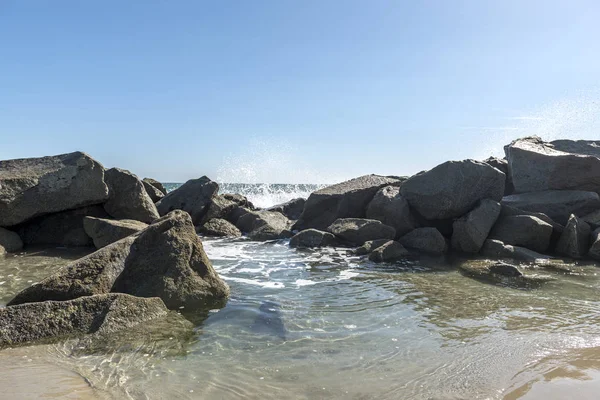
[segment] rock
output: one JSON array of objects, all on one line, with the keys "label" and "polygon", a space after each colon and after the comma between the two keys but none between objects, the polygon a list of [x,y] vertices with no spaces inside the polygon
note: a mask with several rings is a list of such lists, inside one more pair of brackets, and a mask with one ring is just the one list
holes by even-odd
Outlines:
[{"label": "rock", "polygon": [[67,301],[48,301],[18,305],[0,309],[0,347],[11,346],[41,340],[45,342],[92,334],[111,334],[117,331],[129,328],[156,318],[167,316],[169,312],[160,298],[144,298],[136,297],[125,294],[113,293],[82,297]]},{"label": "rock", "polygon": [[550,142],[550,143],[555,149],[563,152],[576,154],[583,155],[593,156],[600,159],[600,141],[582,140],[574,140],[563,139]]},{"label": "rock", "polygon": [[164,195],[168,194],[167,193],[167,191],[163,184],[151,178],[145,178],[141,181],[147,184],[151,185],[157,189]]},{"label": "rock", "polygon": [[548,248],[553,229],[551,225],[534,216],[522,215],[512,216],[499,218],[490,233],[489,238],[499,240],[506,244],[517,246],[522,246],[535,251],[544,253]]},{"label": "rock", "polygon": [[12,231],[0,227],[0,247],[6,252],[15,252],[21,250],[23,247],[23,242],[19,235]]},{"label": "rock", "polygon": [[519,288],[535,288],[547,282],[555,280],[554,278],[542,275],[533,275],[525,274],[516,266],[507,263],[491,262],[483,260],[472,260],[462,263],[458,267],[460,272],[467,276],[483,282],[511,286]]},{"label": "rock", "polygon": [[376,193],[381,187],[400,183],[399,179],[386,177],[375,175],[367,175],[361,177],[323,188],[312,193],[306,201],[303,212],[299,219],[293,227],[294,230],[301,230],[312,228],[323,230],[327,228],[336,220],[342,218],[361,218],[365,216],[365,209]]},{"label": "rock", "polygon": [[[558,150],[551,144],[543,142],[539,137],[528,137],[513,141],[510,145],[506,146],[505,150],[509,165],[509,169],[516,193],[537,192],[551,190],[576,190],[600,193],[600,159],[596,156],[577,154]],[[559,148],[567,149],[567,147],[559,144]]]},{"label": "rock", "polygon": [[397,236],[402,236],[411,231],[417,227],[417,223],[411,212],[408,202],[400,193],[399,187],[395,186],[386,186],[378,190],[378,191],[368,205],[366,211],[366,218],[378,220],[383,223],[396,229]]},{"label": "rock", "polygon": [[252,212],[252,210],[241,206],[237,206],[229,213],[228,220],[230,222],[237,226],[237,223],[242,216],[250,212]]},{"label": "rock", "polygon": [[221,237],[238,237],[242,236],[241,231],[234,225],[228,221],[223,219],[217,218],[213,218],[208,221],[202,226],[197,229],[198,233],[208,236]]},{"label": "rock", "polygon": [[239,205],[239,206],[244,207],[252,211],[257,209],[245,196],[238,194],[223,194],[223,197],[228,200],[232,201]]},{"label": "rock", "polygon": [[448,161],[426,172],[413,176],[402,184],[400,192],[408,202],[413,209],[426,219],[434,220],[459,217],[470,211],[480,200],[488,198],[499,202],[504,194],[506,176],[499,170],[485,163],[473,160],[465,160],[463,161]]},{"label": "rock", "polygon": [[579,217],[600,209],[600,198],[596,192],[560,190],[551,190],[550,191],[523,193],[504,197],[501,203],[526,211],[539,212],[545,214],[553,220],[564,225],[567,221],[570,215],[574,214]]},{"label": "rock", "polygon": [[421,228],[418,228],[401,237],[398,241],[399,243],[408,248],[414,249],[424,253],[435,254],[442,254],[446,252],[448,248],[446,240],[442,234],[435,228],[431,227],[425,227]]},{"label": "rock", "polygon": [[222,305],[229,294],[229,287],[218,277],[205,253],[188,214],[181,211],[174,211],[156,221],[144,230],[107,246],[60,269],[57,273],[22,291],[8,305],[53,300],[69,300],[84,296],[114,292],[125,293],[142,297],[160,297],[170,309],[197,307],[212,307]]},{"label": "rock", "polygon": [[75,152],[56,156],[0,161],[0,226],[11,226],[19,224],[34,217],[47,214],[104,202],[108,197],[108,190],[104,182],[104,170],[102,165],[85,154],[80,152]]},{"label": "rock", "polygon": [[458,267],[463,271],[476,274],[491,274],[503,276],[508,277],[520,277],[524,274],[515,266],[511,264],[499,262],[493,263],[487,263],[481,262],[477,263],[473,262],[474,263],[468,263],[462,264]]},{"label": "rock", "polygon": [[133,174],[129,171],[117,168],[111,168],[105,172],[105,179],[109,189],[109,198],[103,206],[109,215],[117,219],[131,219],[147,223],[150,223],[159,217],[157,209],[149,195],[147,193],[141,181]]},{"label": "rock", "polygon": [[561,235],[564,230],[564,226],[555,221],[544,213],[529,211],[522,210],[508,205],[503,203],[502,206],[499,218],[503,218],[509,216],[523,215],[527,215],[536,217],[545,222],[553,226],[553,231],[551,236],[549,248],[554,249]]},{"label": "rock", "polygon": [[356,245],[359,245],[371,240],[384,239],[392,240],[396,235],[395,229],[376,220],[356,218],[339,218],[326,229],[328,231],[346,242]]},{"label": "rock", "polygon": [[26,245],[53,245],[73,247],[78,247],[93,246],[93,242],[89,235],[85,232],[83,220],[88,216],[106,218],[109,216],[101,205],[94,205],[71,210],[65,211],[35,218],[20,225],[16,229]]},{"label": "rock", "polygon": [[565,228],[556,246],[556,253],[573,258],[582,258],[587,254],[590,247],[590,241],[591,229],[588,224],[574,215],[571,215]]},{"label": "rock", "polygon": [[365,242],[363,245],[354,250],[354,254],[357,255],[365,255],[370,253],[376,249],[384,244],[388,243],[391,240],[385,239],[376,239],[378,240],[373,240]]},{"label": "rock", "polygon": [[208,221],[212,219],[224,219],[229,221],[231,217],[232,212],[240,207],[236,202],[229,200],[223,196],[215,195],[211,200],[202,219],[201,224],[204,224]]},{"label": "rock", "polygon": [[145,180],[142,180],[142,183],[146,192],[154,203],[158,202],[161,199],[166,195],[156,187],[150,183]]},{"label": "rock", "polygon": [[287,202],[268,208],[269,211],[276,211],[281,213],[291,220],[296,220],[299,218],[303,211],[306,200],[302,198],[296,198]]},{"label": "rock", "polygon": [[174,210],[182,210],[187,212],[191,215],[194,225],[201,225],[204,214],[208,211],[208,207],[211,203],[211,201],[218,191],[218,184],[205,176],[197,179],[189,180],[183,185],[169,193],[157,203],[158,212],[162,216]]},{"label": "rock", "polygon": [[7,252],[5,248],[1,245],[0,246],[0,257],[2,257],[6,256]]},{"label": "rock", "polygon": [[453,226],[453,232],[451,241],[453,249],[467,253],[478,253],[500,214],[501,206],[498,202],[488,199],[483,199],[477,207],[464,216],[454,221]]},{"label": "rock", "polygon": [[332,246],[337,246],[337,239],[332,233],[321,231],[314,229],[308,229],[300,232],[295,235],[290,239],[289,246],[296,248],[300,247],[303,248],[310,248]]},{"label": "rock", "polygon": [[600,226],[600,209],[597,210],[586,215],[580,218],[594,228],[599,228]]},{"label": "rock", "polygon": [[588,253],[589,256],[594,259],[600,261],[600,228],[598,228],[592,233],[591,240],[592,244],[590,249]]},{"label": "rock", "polygon": [[511,177],[508,171],[508,161],[505,159],[501,159],[494,157],[490,157],[483,161],[487,164],[501,171],[506,175],[505,190],[504,195],[509,195],[514,193],[514,188]]},{"label": "rock", "polygon": [[407,257],[409,253],[401,244],[395,241],[389,241],[384,244],[378,247],[369,254],[369,260],[375,262],[391,262],[399,260]]},{"label": "rock", "polygon": [[236,224],[237,228],[244,232],[248,233],[248,237],[252,240],[262,241],[288,238],[292,236],[290,229],[290,221],[282,214],[278,212],[268,211],[250,211],[238,218]]},{"label": "rock", "polygon": [[83,227],[86,233],[93,241],[94,246],[99,249],[133,234],[141,231],[148,227],[148,224],[139,221],[131,220],[113,220],[88,216],[83,220]]},{"label": "rock", "polygon": [[481,255],[492,258],[508,258],[528,262],[538,262],[551,259],[550,257],[522,247],[507,245],[501,241],[493,239],[487,239],[485,242],[481,250]]}]

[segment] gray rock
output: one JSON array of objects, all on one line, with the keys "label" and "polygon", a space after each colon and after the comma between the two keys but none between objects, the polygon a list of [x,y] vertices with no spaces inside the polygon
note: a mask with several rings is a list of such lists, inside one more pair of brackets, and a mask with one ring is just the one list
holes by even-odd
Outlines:
[{"label": "gray rock", "polygon": [[212,219],[224,219],[230,221],[232,212],[240,207],[237,203],[224,197],[225,196],[215,195],[211,200],[202,219],[201,224],[204,224],[208,221]]},{"label": "gray rock", "polygon": [[302,198],[296,198],[287,202],[268,208],[269,211],[276,211],[281,213],[291,220],[296,220],[299,218],[303,211],[306,200]]},{"label": "gray rock", "polygon": [[206,236],[223,237],[240,237],[242,234],[240,230],[234,225],[228,221],[223,219],[218,218],[214,218],[209,220],[202,226],[197,229],[198,233],[200,233]]},{"label": "gray rock", "polygon": [[378,220],[387,225],[391,226],[396,229],[397,236],[402,236],[411,231],[417,227],[417,222],[412,214],[407,200],[400,194],[400,190],[398,186],[385,186],[378,191],[368,205],[366,211],[366,218]]},{"label": "gray rock", "polygon": [[399,192],[404,196],[412,208],[425,218],[429,220],[433,220],[460,217],[468,212],[481,200],[487,198],[500,201],[504,193],[506,176],[499,170],[485,163],[473,160],[466,160],[462,161],[448,161],[426,172],[413,176],[403,183]]},{"label": "gray rock", "polygon": [[151,185],[157,189],[164,195],[168,194],[167,193],[167,191],[163,184],[156,180],[151,178],[145,178],[141,181]]},{"label": "gray rock", "polygon": [[239,206],[236,207],[229,213],[228,220],[230,222],[237,226],[237,223],[242,216],[248,213],[254,211],[250,209],[245,207]]},{"label": "gray rock", "polygon": [[170,192],[156,204],[159,214],[162,216],[174,210],[182,210],[187,212],[191,215],[194,225],[202,225],[202,220],[213,198],[218,193],[218,184],[204,176],[197,179],[189,180],[184,184],[178,188]]},{"label": "gray rock", "polygon": [[410,232],[399,239],[398,242],[404,246],[422,252],[432,254],[442,254],[446,252],[448,248],[447,242],[443,235],[435,228],[431,227],[424,227],[422,228],[418,228]]},{"label": "gray rock", "polygon": [[312,193],[306,201],[303,212],[299,219],[293,227],[294,230],[301,230],[312,228],[323,230],[330,226],[334,221],[340,218],[361,218],[365,216],[365,211],[368,204],[380,188],[388,185],[399,184],[401,181],[395,178],[391,178],[375,175],[367,175],[320,189]]},{"label": "gray rock", "polygon": [[508,161],[505,159],[501,159],[494,157],[490,157],[483,161],[487,164],[501,171],[506,175],[505,190],[504,195],[509,195],[514,193],[514,188],[511,177],[508,171]]},{"label": "gray rock", "polygon": [[344,241],[355,245],[359,245],[371,240],[384,239],[392,240],[396,235],[395,229],[376,220],[356,218],[339,218],[326,229],[328,231]]},{"label": "gray rock", "polygon": [[85,154],[80,152],[76,152],[57,156],[0,161],[0,226],[11,226],[19,224],[34,217],[47,214],[104,202],[108,197],[108,190],[104,182],[104,170],[102,165]]},{"label": "gray rock", "polygon": [[89,235],[85,232],[83,220],[88,216],[104,218],[110,217],[101,205],[94,205],[71,210],[65,211],[35,218],[18,226],[17,230],[26,245],[53,245],[73,247],[78,247],[93,246],[93,242]]},{"label": "gray rock", "polygon": [[137,176],[126,170],[115,168],[111,168],[105,172],[105,180],[109,188],[109,198],[103,206],[109,215],[117,219],[131,219],[147,223],[150,223],[159,217],[158,211],[152,200],[145,190],[144,186]]},{"label": "gray rock", "polygon": [[564,225],[572,213],[578,216],[583,216],[595,210],[600,209],[600,198],[596,192],[558,190],[553,190],[549,191],[534,192],[511,195],[503,198],[502,203],[525,211],[538,212],[543,213],[555,221]]},{"label": "gray rock", "polygon": [[332,234],[328,232],[321,231],[314,229],[308,229],[300,232],[295,235],[290,239],[289,246],[296,248],[311,248],[333,246],[337,246],[337,241],[336,237]]},{"label": "gray rock", "polygon": [[7,252],[5,248],[4,247],[0,245],[0,257],[2,257],[6,256]]},{"label": "gray rock", "polygon": [[88,216],[84,218],[83,225],[85,232],[93,241],[94,246],[99,249],[122,239],[135,233],[139,232],[148,227],[148,224],[139,221],[131,220],[113,220]]},{"label": "gray rock", "polygon": [[593,232],[591,236],[591,240],[592,244],[588,253],[589,256],[594,259],[600,261],[600,227]]},{"label": "gray rock", "polygon": [[581,217],[581,219],[590,225],[591,227],[598,228],[600,227],[600,209],[597,210]]},{"label": "gray rock", "polygon": [[556,247],[556,253],[573,258],[582,258],[587,254],[590,247],[590,241],[591,229],[588,224],[574,215],[571,215],[559,240]]},{"label": "gray rock", "polygon": [[511,286],[519,288],[533,288],[538,287],[547,282],[555,280],[554,278],[542,275],[534,275],[524,274],[518,267],[511,264],[498,262],[491,262],[484,260],[471,260],[461,263],[458,267],[460,272],[467,276],[482,282],[496,284],[500,284],[504,286]]},{"label": "gray rock", "polygon": [[[534,192],[550,190],[574,190],[589,191],[600,193],[600,158],[590,155],[578,154],[557,150],[552,144],[546,143],[538,137],[529,137],[516,140],[506,147],[505,150],[509,165],[509,169],[516,193]],[[567,146],[559,146],[559,148],[567,149]]]},{"label": "gray rock", "polygon": [[238,194],[223,194],[223,198],[234,202],[239,205],[239,206],[244,207],[252,211],[257,209],[245,196]]},{"label": "gray rock", "polygon": [[165,196],[165,194],[156,187],[150,183],[145,180],[141,181],[147,193],[153,202],[155,203],[157,202]]},{"label": "gray rock", "polygon": [[556,244],[558,241],[564,230],[564,225],[560,224],[545,214],[540,212],[527,211],[516,208],[503,203],[502,206],[499,218],[511,216],[522,215],[527,215],[536,217],[549,224],[553,226],[553,232],[551,236],[550,245],[551,249],[555,248]]},{"label": "gray rock", "polygon": [[23,242],[20,236],[15,232],[0,227],[0,247],[2,247],[5,252],[15,252],[21,250],[23,247]]},{"label": "gray rock", "polygon": [[400,260],[407,257],[409,253],[401,244],[395,241],[389,241],[373,250],[369,255],[369,260],[375,262],[391,262]]},{"label": "gray rock", "polygon": [[365,255],[370,253],[376,249],[384,244],[389,242],[391,240],[385,239],[376,239],[378,240],[373,240],[365,242],[363,245],[354,250],[354,254],[357,255]]},{"label": "gray rock", "polygon": [[488,199],[483,199],[476,208],[464,216],[454,221],[453,226],[453,232],[451,241],[453,249],[467,253],[478,253],[500,214],[501,206],[498,202]]},{"label": "gray rock", "polygon": [[493,239],[487,239],[485,242],[481,250],[481,255],[492,258],[506,258],[528,262],[537,262],[550,259],[550,257],[522,247],[509,245],[505,244],[501,241]]},{"label": "gray rock", "polygon": [[84,296],[114,292],[125,293],[143,297],[160,297],[171,310],[181,307],[212,307],[222,305],[229,294],[229,289],[214,270],[195,231],[189,214],[181,211],[174,211],[156,221],[143,231],[120,240],[68,265],[49,277],[19,293],[8,305],[53,300],[69,300]]},{"label": "gray rock", "polygon": [[555,149],[564,152],[576,154],[583,155],[593,156],[600,159],[600,141],[586,140],[574,140],[562,139],[549,142]]},{"label": "gray rock", "polygon": [[291,222],[281,213],[272,211],[251,211],[246,213],[237,219],[236,226],[243,232],[247,233],[250,239],[260,241],[288,238],[292,236],[290,229]]},{"label": "gray rock", "polygon": [[522,246],[538,252],[544,252],[548,249],[553,230],[551,225],[534,216],[523,215],[512,216],[499,218],[490,233],[489,238],[499,240],[506,244],[517,246]]}]

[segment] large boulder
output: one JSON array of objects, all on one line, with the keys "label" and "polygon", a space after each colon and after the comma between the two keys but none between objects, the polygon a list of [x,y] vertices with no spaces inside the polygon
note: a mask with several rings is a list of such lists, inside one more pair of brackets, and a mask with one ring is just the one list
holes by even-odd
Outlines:
[{"label": "large boulder", "polygon": [[398,241],[399,243],[408,248],[422,252],[437,255],[445,253],[448,248],[447,242],[443,235],[435,228],[431,227],[424,227],[422,228],[418,228],[401,237]]},{"label": "large boulder", "polygon": [[589,256],[594,259],[600,261],[600,228],[598,228],[592,233],[591,238],[591,242],[592,244],[588,253]]},{"label": "large boulder", "polygon": [[[558,150],[556,146],[545,142],[538,137],[529,137],[516,140],[505,148],[509,169],[516,193],[520,193],[553,190],[574,190],[589,191],[600,193],[600,157],[581,153],[574,153]],[[559,145],[558,147],[568,151],[569,146]]]},{"label": "large boulder", "polygon": [[226,199],[232,201],[239,205],[239,206],[244,207],[250,210],[255,210],[257,209],[252,202],[249,201],[247,197],[240,194],[235,194],[228,193],[221,195]]},{"label": "large boulder", "polygon": [[587,255],[590,245],[591,228],[587,223],[574,215],[571,215],[559,240],[556,247],[556,253],[573,258],[581,258]]},{"label": "large boulder", "polygon": [[126,170],[115,168],[111,168],[105,172],[105,179],[109,189],[109,198],[104,205],[105,210],[113,217],[117,219],[131,219],[147,223],[150,223],[159,217],[158,211],[152,200],[146,191],[142,183],[137,176]]},{"label": "large boulder", "polygon": [[600,209],[597,210],[581,217],[584,221],[590,225],[591,227],[598,228],[600,227]]},{"label": "large boulder", "polygon": [[102,165],[84,153],[77,152],[56,156],[0,161],[0,225],[5,227],[19,224],[34,217],[47,214],[104,202],[108,197],[108,190],[104,180],[104,169]]},{"label": "large boulder", "polygon": [[499,240],[506,244],[525,247],[532,250],[543,253],[548,249],[553,229],[551,225],[534,216],[526,215],[515,215],[517,216],[500,217],[490,232],[489,238]]},{"label": "large boulder", "polygon": [[207,211],[211,201],[218,191],[218,184],[204,176],[200,178],[189,180],[184,184],[178,188],[170,192],[162,199],[157,203],[158,213],[162,216],[174,210],[182,210],[187,212],[191,215],[194,225],[201,225],[204,216]]},{"label": "large boulder", "polygon": [[278,212],[264,211],[249,211],[238,218],[235,225],[243,232],[248,234],[249,239],[261,241],[288,238],[292,236],[290,229],[290,221],[282,214]]},{"label": "large boulder", "polygon": [[0,246],[7,252],[15,252],[21,250],[23,247],[23,242],[20,236],[15,232],[0,227]]},{"label": "large boulder", "polygon": [[540,286],[555,279],[549,276],[534,274],[524,274],[517,266],[503,262],[499,262],[486,260],[469,260],[459,264],[458,269],[462,274],[482,282],[522,288],[535,288]]},{"label": "large boulder", "polygon": [[379,221],[375,220],[356,218],[340,218],[333,222],[327,229],[327,231],[333,234],[347,243],[355,245],[360,245],[370,240],[385,239],[392,240],[396,236],[396,232],[394,228],[384,224]]},{"label": "large boulder", "polygon": [[295,235],[290,239],[289,246],[296,248],[311,248],[333,246],[337,245],[337,239],[332,233],[321,231],[314,229],[308,229],[300,232]]},{"label": "large boulder", "polygon": [[165,195],[162,191],[155,186],[145,180],[141,181],[147,193],[153,202],[155,203],[162,199]]},{"label": "large boulder", "polygon": [[65,211],[35,218],[18,226],[17,230],[26,245],[40,245],[79,246],[93,246],[92,240],[85,230],[83,221],[88,216],[103,218],[107,218],[109,216],[101,205],[94,205],[71,210]]},{"label": "large boulder", "polygon": [[583,155],[593,156],[600,159],[600,141],[588,140],[578,140],[561,139],[550,142],[554,149],[564,152],[576,154]]},{"label": "large boulder", "polygon": [[451,241],[453,249],[467,253],[478,253],[486,240],[490,231],[494,225],[501,211],[501,205],[496,201],[489,199],[483,199],[477,207],[464,216],[454,221],[453,226],[453,232]]},{"label": "large boulder", "polygon": [[428,171],[416,175],[410,178],[401,185],[400,192],[408,202],[412,208],[425,218],[429,220],[434,220],[459,217],[470,211],[480,200],[488,198],[499,202],[504,194],[506,177],[503,172],[485,163],[473,160],[465,160],[463,161],[448,161]]},{"label": "large boulder", "polygon": [[499,240],[491,239],[487,239],[481,249],[480,254],[484,256],[496,259],[505,258],[529,262],[537,262],[550,259],[550,257],[536,252],[523,247],[508,245]]},{"label": "large boulder", "polygon": [[303,212],[299,219],[293,227],[294,230],[301,230],[312,228],[323,230],[330,226],[334,221],[340,218],[361,218],[365,216],[365,209],[376,193],[381,187],[400,183],[400,179],[374,175],[368,175],[323,188],[312,193],[306,201]]},{"label": "large boulder", "polygon": [[368,205],[366,211],[366,218],[378,220],[387,225],[391,226],[396,229],[397,236],[402,236],[411,231],[417,227],[417,223],[411,212],[408,202],[400,193],[400,188],[397,186],[385,186],[378,191]]},{"label": "large boulder", "polygon": [[375,262],[392,262],[400,260],[407,257],[409,253],[401,244],[395,241],[389,241],[373,250],[369,255],[369,260]]},{"label": "large boulder", "polygon": [[202,218],[201,223],[202,224],[212,219],[224,219],[229,221],[231,217],[232,212],[240,207],[237,203],[224,197],[220,195],[215,195],[210,201]]},{"label": "large boulder", "polygon": [[291,220],[296,220],[299,218],[303,211],[306,200],[303,198],[295,198],[284,203],[273,206],[267,209],[270,211],[276,211],[281,213]]},{"label": "large boulder", "polygon": [[141,181],[147,184],[151,185],[158,190],[164,195],[168,194],[166,189],[162,183],[154,179],[150,178],[145,178]]},{"label": "large boulder", "polygon": [[148,227],[148,224],[139,221],[131,220],[113,220],[88,216],[83,220],[83,227],[86,233],[93,241],[94,246],[99,249],[140,231]]},{"label": "large boulder", "polygon": [[555,221],[564,225],[572,214],[581,217],[593,211],[600,209],[600,198],[597,193],[585,191],[557,190],[550,190],[548,191],[524,193],[507,196],[503,198],[502,203],[525,211],[538,212],[543,213]]},{"label": "large boulder", "polygon": [[508,170],[508,161],[505,159],[501,159],[494,157],[490,157],[483,161],[489,165],[501,171],[506,175],[505,190],[504,195],[508,195],[513,194],[514,188],[511,177]]},{"label": "large boulder", "polygon": [[234,225],[228,221],[220,218],[214,218],[209,220],[196,230],[200,233],[206,236],[221,237],[240,237],[242,234],[240,230]]},{"label": "large boulder", "polygon": [[49,277],[17,294],[9,305],[52,300],[68,300],[80,297],[112,292],[125,293],[143,297],[160,297],[171,310],[181,307],[211,307],[222,304],[229,295],[229,288],[219,277],[213,268],[194,229],[189,214],[181,211],[175,211],[156,221],[143,231],[120,240],[68,265]]}]

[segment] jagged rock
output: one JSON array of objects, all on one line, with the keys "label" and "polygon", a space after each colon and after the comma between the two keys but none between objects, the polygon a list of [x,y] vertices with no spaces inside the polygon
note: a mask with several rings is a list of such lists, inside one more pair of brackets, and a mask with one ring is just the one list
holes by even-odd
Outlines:
[{"label": "jagged rock", "polygon": [[384,244],[389,242],[391,240],[387,239],[379,239],[375,240],[371,240],[366,242],[361,246],[355,249],[354,252],[355,255],[365,255],[370,253],[376,249]]},{"label": "jagged rock", "polygon": [[167,193],[167,191],[163,184],[156,180],[151,178],[145,178],[141,181],[143,182],[153,186],[153,187],[157,189],[164,195],[168,194]]},{"label": "jagged rock", "polygon": [[366,211],[366,218],[378,220],[383,223],[396,229],[397,236],[402,236],[411,231],[417,227],[417,222],[412,214],[407,200],[400,194],[400,190],[398,186],[385,186],[378,191],[368,205]]},{"label": "jagged rock", "polygon": [[239,206],[244,207],[252,211],[257,209],[245,196],[238,194],[223,194],[223,197],[228,200],[232,201],[239,205]]},{"label": "jagged rock", "polygon": [[240,237],[242,234],[240,230],[234,225],[228,221],[223,219],[218,218],[214,218],[209,220],[202,226],[197,229],[198,233],[208,236],[221,237]]},{"label": "jagged rock", "polygon": [[538,252],[544,252],[548,249],[553,230],[551,225],[534,216],[524,215],[500,217],[490,232],[489,238],[499,240],[506,244],[517,246],[522,246]]},{"label": "jagged rock", "polygon": [[[571,153],[558,150],[552,144],[546,143],[538,137],[529,137],[516,140],[506,147],[505,150],[509,165],[509,169],[516,193],[534,192],[552,190],[574,190],[589,191],[600,193],[600,157],[588,155]],[[558,147],[566,150],[569,146],[559,145]]]},{"label": "jagged rock", "polygon": [[435,228],[431,227],[425,227],[421,228],[418,228],[401,237],[398,241],[399,243],[408,248],[414,249],[424,253],[435,254],[442,254],[446,252],[448,247],[446,240],[442,234]]},{"label": "jagged rock", "polygon": [[88,216],[107,218],[108,214],[101,205],[94,205],[71,210],[65,211],[35,218],[18,226],[17,230],[26,245],[52,245],[81,247],[94,245],[91,238],[84,230],[84,219]]},{"label": "jagged rock", "polygon": [[290,221],[282,214],[278,212],[268,211],[251,211],[246,213],[237,219],[236,226],[243,232],[247,233],[250,239],[261,241],[288,238],[292,236],[290,229]]},{"label": "jagged rock", "polygon": [[13,306],[0,309],[0,347],[11,346],[42,340],[45,342],[92,334],[108,335],[154,319],[167,316],[169,312],[160,298],[143,298],[117,293],[81,297],[67,301],[46,301]]},{"label": "jagged rock", "polygon": [[600,227],[593,232],[591,236],[591,240],[592,244],[588,253],[589,256],[594,259],[600,261]]},{"label": "jagged rock", "polygon": [[15,252],[21,250],[23,247],[23,242],[19,235],[15,232],[0,227],[0,247],[6,252]]},{"label": "jagged rock", "polygon": [[499,170],[485,163],[473,160],[465,160],[463,161],[449,161],[439,165],[430,170],[414,176],[410,178],[402,184],[400,191],[413,209],[426,219],[434,220],[459,217],[470,211],[480,200],[488,198],[499,202],[504,194],[506,175]]},{"label": "jagged rock", "polygon": [[99,249],[133,234],[139,232],[148,227],[148,224],[139,221],[131,220],[113,220],[88,216],[83,219],[83,227],[85,232],[93,241],[94,246]]},{"label": "jagged rock", "polygon": [[550,257],[522,247],[515,246],[504,244],[502,241],[493,239],[487,239],[481,249],[481,255],[492,258],[508,258],[528,262],[537,262],[550,259]]},{"label": "jagged rock", "polygon": [[346,242],[356,245],[359,245],[371,240],[384,239],[392,240],[396,235],[395,229],[376,220],[356,218],[339,218],[327,228],[327,231],[333,234]]},{"label": "jagged rock", "polygon": [[399,243],[395,241],[389,241],[373,250],[369,255],[369,260],[375,262],[391,262],[399,260],[404,258],[408,256],[409,252]]},{"label": "jagged rock", "polygon": [[174,210],[182,210],[187,212],[191,215],[194,225],[201,225],[203,217],[208,210],[211,201],[218,191],[218,183],[211,181],[208,177],[204,176],[197,179],[189,180],[184,184],[178,188],[170,192],[156,204],[159,214],[162,216]]},{"label": "jagged rock", "polygon": [[302,198],[296,198],[287,202],[268,208],[268,211],[276,211],[281,213],[291,220],[296,220],[299,218],[303,211],[306,200]]},{"label": "jagged rock", "polygon": [[333,246],[337,245],[337,241],[336,237],[332,234],[328,232],[321,231],[314,229],[308,229],[300,232],[295,235],[290,239],[289,246],[292,247],[298,247],[311,248],[320,247]]},{"label": "jagged rock", "polygon": [[248,213],[253,211],[254,210],[240,206],[236,206],[230,213],[227,220],[237,226],[237,223],[241,217]]},{"label": "jagged rock", "polygon": [[498,202],[488,199],[483,199],[477,207],[464,216],[454,221],[453,226],[453,232],[451,241],[453,249],[467,253],[478,253],[500,214],[501,206]]},{"label": "jagged rock", "polygon": [[556,247],[556,253],[573,258],[582,258],[587,254],[590,247],[590,242],[591,228],[586,222],[573,215],[571,215],[559,240]]},{"label": "jagged rock", "polygon": [[108,197],[108,190],[104,182],[104,170],[102,165],[84,153],[77,152],[55,156],[0,161],[0,225],[5,227],[19,224],[34,217],[47,214],[104,202]]},{"label": "jagged rock", "polygon": [[564,225],[572,213],[578,216],[583,216],[596,210],[600,209],[600,198],[596,192],[560,190],[551,190],[549,191],[523,193],[504,197],[502,203],[525,211],[538,212],[543,213],[555,221]]},{"label": "jagged rock", "polygon": [[203,224],[212,219],[224,219],[229,221],[231,217],[232,212],[240,207],[236,202],[229,200],[223,196],[215,195],[211,200],[202,219],[201,224]]},{"label": "jagged rock", "polygon": [[293,227],[294,230],[301,230],[312,228],[323,230],[327,228],[336,220],[342,218],[361,218],[365,216],[365,211],[366,207],[380,188],[388,185],[399,184],[401,181],[395,178],[391,178],[375,175],[367,175],[361,177],[323,188],[312,193],[306,201],[303,212],[299,219]]},{"label": "jagged rock", "polygon": [[181,307],[212,307],[222,304],[229,295],[229,288],[218,276],[206,255],[188,213],[176,210],[156,221],[141,232],[122,239],[68,265],[49,277],[19,293],[8,305],[53,300],[68,300],[84,296],[113,292],[125,293],[143,297],[160,297],[171,310]]},{"label": "jagged rock", "polygon": [[489,165],[501,171],[506,175],[505,190],[504,195],[509,195],[514,193],[514,188],[511,177],[508,171],[508,161],[505,159],[501,159],[494,157],[490,157],[483,161]]},{"label": "jagged rock", "polygon": [[158,211],[152,200],[146,191],[142,183],[137,176],[126,170],[115,168],[111,168],[105,172],[105,180],[109,188],[109,197],[104,206],[109,215],[117,219],[131,219],[147,223],[150,223],[159,217]]},{"label": "jagged rock", "polygon": [[165,195],[162,191],[155,186],[145,180],[141,181],[147,193],[153,202],[155,203],[162,199]]}]

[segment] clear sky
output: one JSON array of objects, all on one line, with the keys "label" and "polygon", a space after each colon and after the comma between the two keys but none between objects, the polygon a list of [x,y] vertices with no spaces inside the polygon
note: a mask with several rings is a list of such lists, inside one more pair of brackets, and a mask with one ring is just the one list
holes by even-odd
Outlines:
[{"label": "clear sky", "polygon": [[465,1],[336,0],[132,1],[0,0],[0,159],[48,155],[80,150],[87,152],[108,167],[118,166],[165,181],[180,181],[204,175],[225,180],[287,182],[327,182],[368,173],[410,174],[450,159],[485,157],[494,147],[497,154],[508,139],[532,133],[556,136],[600,136],[597,122],[600,79],[600,1],[479,0]]}]

